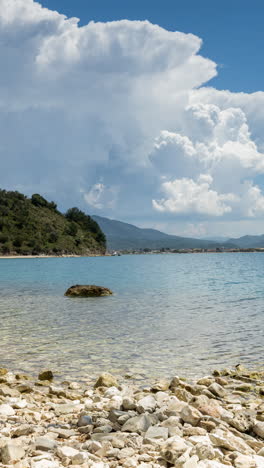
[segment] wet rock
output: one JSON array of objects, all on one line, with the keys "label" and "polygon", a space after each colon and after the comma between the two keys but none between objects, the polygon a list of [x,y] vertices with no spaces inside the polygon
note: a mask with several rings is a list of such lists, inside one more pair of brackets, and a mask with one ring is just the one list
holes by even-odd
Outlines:
[{"label": "wet rock", "polygon": [[50,370],[45,370],[41,372],[40,372],[38,376],[38,379],[41,381],[49,381],[53,380],[53,378],[54,376],[52,371]]},{"label": "wet rock", "polygon": [[3,376],[7,374],[8,372],[9,371],[5,368],[0,368],[0,376]]},{"label": "wet rock", "polygon": [[65,296],[76,297],[93,297],[108,296],[113,294],[113,292],[109,289],[101,286],[91,285],[75,285],[71,287],[65,292]]},{"label": "wet rock", "polygon": [[100,387],[111,387],[113,386],[118,387],[118,383],[116,378],[112,375],[108,373],[102,373],[97,380],[94,386],[95,388]]}]

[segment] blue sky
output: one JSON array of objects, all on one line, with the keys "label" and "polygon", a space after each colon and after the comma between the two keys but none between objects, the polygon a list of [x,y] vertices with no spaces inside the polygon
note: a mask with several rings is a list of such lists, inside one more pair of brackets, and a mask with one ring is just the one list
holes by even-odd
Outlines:
[{"label": "blue sky", "polygon": [[0,187],[10,190],[18,190],[30,196],[36,192],[57,203],[61,211],[76,205],[90,214],[96,214],[179,235],[197,237],[223,235],[230,237],[264,233],[264,64],[262,54],[264,34],[263,21],[264,1],[224,0],[220,2],[205,0],[124,1],[44,0],[0,0],[0,160],[1,164]]},{"label": "blue sky", "polygon": [[148,20],[169,30],[196,34],[203,39],[202,54],[215,61],[222,68],[219,76],[212,80],[209,84],[219,89],[228,89],[232,91],[240,91],[251,92],[263,90],[264,62],[262,54],[264,42],[264,4],[263,0],[223,0],[219,1],[213,0],[132,0],[42,0],[41,4],[47,8],[54,9],[70,17],[77,16],[82,26],[90,21],[113,21],[122,19],[139,20]]}]

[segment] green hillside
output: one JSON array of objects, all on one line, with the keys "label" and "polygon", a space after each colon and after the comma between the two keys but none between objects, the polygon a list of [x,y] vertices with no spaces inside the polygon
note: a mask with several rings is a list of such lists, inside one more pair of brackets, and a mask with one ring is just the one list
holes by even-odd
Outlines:
[{"label": "green hillside", "polygon": [[80,255],[101,254],[105,253],[106,240],[104,235],[97,223],[92,218],[76,208],[69,209],[65,215],[59,212],[54,202],[49,202],[38,194],[34,194],[30,199],[18,192],[9,192],[4,190],[0,190],[0,255],[37,255],[41,254],[52,255],[62,255],[73,254]]}]

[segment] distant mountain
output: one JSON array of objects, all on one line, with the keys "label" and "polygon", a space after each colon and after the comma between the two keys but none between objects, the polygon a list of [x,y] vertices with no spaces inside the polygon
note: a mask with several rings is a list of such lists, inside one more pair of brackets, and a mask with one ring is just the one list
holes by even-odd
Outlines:
[{"label": "distant mountain", "polygon": [[251,235],[247,235],[239,238],[233,238],[228,241],[234,244],[240,248],[264,248],[264,235],[257,235],[255,236]]},{"label": "distant mountain", "polygon": [[[201,239],[188,238],[166,234],[157,230],[140,228],[127,223],[98,216],[92,216],[106,236],[108,249],[115,250],[125,250],[142,249],[146,248],[155,249],[167,248],[174,249],[199,248],[213,248],[222,247],[224,244]],[[233,247],[235,246],[229,243],[224,245],[228,247]]]}]

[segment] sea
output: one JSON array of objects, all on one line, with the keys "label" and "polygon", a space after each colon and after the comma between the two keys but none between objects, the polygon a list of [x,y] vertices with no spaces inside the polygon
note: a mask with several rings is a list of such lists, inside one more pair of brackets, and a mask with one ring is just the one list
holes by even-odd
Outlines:
[{"label": "sea", "polygon": [[[264,331],[264,253],[204,253],[192,254],[129,255],[107,257],[12,259],[0,259],[0,366],[19,372],[28,372],[34,375],[44,368],[52,369],[59,377],[80,380],[97,375],[105,371],[121,375],[130,375],[147,380],[178,375],[190,378],[206,375],[214,369],[232,367],[240,363],[251,368],[261,367],[263,363]],[[70,298],[64,296],[66,289],[74,284],[95,284],[111,288],[114,296],[96,298]]]}]

